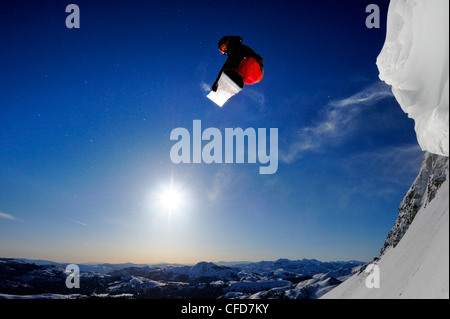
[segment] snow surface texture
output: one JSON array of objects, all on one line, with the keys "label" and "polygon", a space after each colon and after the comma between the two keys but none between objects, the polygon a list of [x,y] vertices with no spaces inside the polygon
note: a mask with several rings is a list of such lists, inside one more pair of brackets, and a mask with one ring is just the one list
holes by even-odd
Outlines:
[{"label": "snow surface texture", "polygon": [[393,93],[404,111],[411,118],[415,120],[415,128],[419,144],[423,150],[440,155],[449,156],[449,0],[392,0],[388,12],[386,41],[377,61],[380,79],[392,86]]}]

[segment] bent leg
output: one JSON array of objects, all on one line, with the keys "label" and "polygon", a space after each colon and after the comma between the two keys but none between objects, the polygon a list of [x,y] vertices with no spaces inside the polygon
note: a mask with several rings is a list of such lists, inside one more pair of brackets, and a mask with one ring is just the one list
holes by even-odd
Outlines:
[{"label": "bent leg", "polygon": [[263,78],[263,72],[259,64],[254,58],[250,57],[243,59],[240,64],[236,71],[239,72],[244,80],[244,83],[249,85],[257,83]]}]

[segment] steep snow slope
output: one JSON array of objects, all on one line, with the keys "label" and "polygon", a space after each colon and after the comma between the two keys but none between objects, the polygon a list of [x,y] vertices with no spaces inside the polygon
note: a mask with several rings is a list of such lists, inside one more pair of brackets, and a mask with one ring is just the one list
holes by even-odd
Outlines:
[{"label": "steep snow slope", "polygon": [[397,219],[387,238],[383,247],[381,250],[381,256],[389,248],[397,245],[404,235],[413,221],[418,211],[428,205],[434,198],[438,189],[447,178],[448,174],[448,157],[440,156],[426,152],[422,161],[419,174],[402,201],[399,207],[399,214]]},{"label": "steep snow slope", "polygon": [[384,46],[377,60],[381,80],[392,86],[392,90],[398,102],[409,117],[415,120],[415,125],[418,141],[423,150],[440,155],[449,156],[449,0],[392,0],[388,11],[387,34]]},{"label": "steep snow slope", "polygon": [[448,178],[449,132],[449,0],[392,0],[388,11],[388,27],[386,41],[377,61],[381,79],[392,86],[393,93],[404,111],[415,120],[415,128],[419,144],[426,151],[419,175],[403,200],[399,208],[399,217],[387,238],[380,257],[375,262],[379,268],[380,288],[370,288],[366,287],[366,279],[374,274],[361,271],[321,298],[449,298],[449,182]]},{"label": "steep snow slope", "polygon": [[[449,298],[449,183],[448,178],[438,190],[433,200],[419,210],[408,230],[403,237],[395,247],[390,246],[376,263],[380,270],[380,288],[368,288],[365,283],[368,274],[364,271],[352,277],[323,297],[325,298]],[[448,177],[448,164],[445,172]]]}]

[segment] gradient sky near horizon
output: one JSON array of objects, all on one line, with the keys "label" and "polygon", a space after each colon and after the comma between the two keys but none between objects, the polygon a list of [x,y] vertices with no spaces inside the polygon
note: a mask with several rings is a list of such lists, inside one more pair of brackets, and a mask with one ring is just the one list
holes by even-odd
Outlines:
[{"label": "gradient sky near horizon", "polygon": [[[376,257],[397,216],[399,204],[417,174],[423,153],[417,145],[413,121],[404,114],[387,86],[379,80],[376,59],[384,44],[386,17],[389,1],[227,1],[223,2],[199,1],[36,1],[8,0],[0,8],[1,51],[0,55],[0,257],[18,257],[75,263],[90,262],[151,262],[248,261],[313,258],[321,260],[352,260],[369,261]],[[183,127],[192,132],[193,120],[202,120],[202,128],[279,128],[279,166],[276,175],[259,175],[259,164],[173,164],[169,154],[174,142],[169,139],[172,129]],[[224,35],[238,35],[266,60],[264,79],[256,85],[248,86],[221,109],[205,97],[226,58],[217,51],[217,42]],[[365,6],[376,3],[381,9],[381,29],[367,29]],[[180,204],[170,212],[160,201],[160,197],[171,185],[181,194]],[[80,9],[80,29],[66,29],[66,5],[76,3]]]}]

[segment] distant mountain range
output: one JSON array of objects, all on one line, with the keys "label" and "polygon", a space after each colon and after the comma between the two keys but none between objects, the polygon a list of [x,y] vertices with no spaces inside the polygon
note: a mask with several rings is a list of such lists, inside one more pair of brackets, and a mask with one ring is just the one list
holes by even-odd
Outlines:
[{"label": "distant mountain range", "polygon": [[0,258],[0,298],[144,298],[256,298],[260,299],[271,298],[310,299],[319,297],[339,284],[361,268],[364,263],[355,261],[343,262],[323,262],[308,259],[296,260],[280,259],[276,261],[269,261],[215,264],[210,262],[201,262],[194,265],[162,264],[155,265],[126,263],[122,264],[80,264],[80,288],[67,288],[65,284],[67,276],[65,272],[67,264],[43,260]]}]

